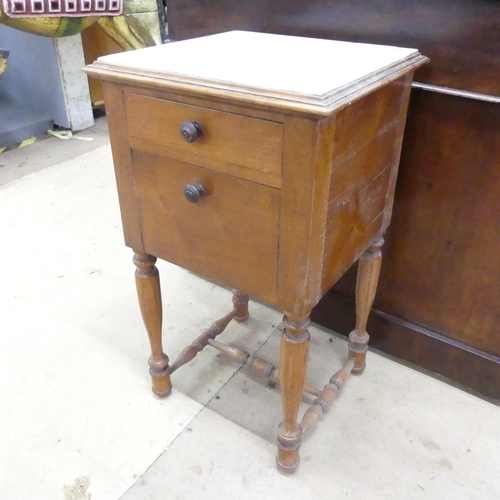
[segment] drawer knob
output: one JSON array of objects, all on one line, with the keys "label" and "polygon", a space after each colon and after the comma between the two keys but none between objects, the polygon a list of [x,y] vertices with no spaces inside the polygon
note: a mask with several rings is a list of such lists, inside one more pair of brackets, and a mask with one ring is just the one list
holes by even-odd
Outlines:
[{"label": "drawer knob", "polygon": [[184,187],[184,195],[187,200],[192,203],[197,203],[202,197],[206,195],[205,188],[199,183],[194,184],[189,184]]},{"label": "drawer knob", "polygon": [[192,143],[196,141],[196,139],[202,135],[202,129],[201,125],[197,122],[183,122],[180,128],[180,132],[184,140],[189,143]]}]

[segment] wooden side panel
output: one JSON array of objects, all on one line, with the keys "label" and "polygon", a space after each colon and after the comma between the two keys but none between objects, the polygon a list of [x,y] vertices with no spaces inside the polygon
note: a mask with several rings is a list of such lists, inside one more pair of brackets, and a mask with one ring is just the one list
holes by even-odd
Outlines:
[{"label": "wooden side panel", "polygon": [[[281,173],[283,125],[279,123],[228,113],[202,107],[197,107],[135,94],[126,94],[125,98],[127,111],[129,133],[132,138],[169,148],[169,156],[204,167],[207,159],[211,161],[212,168],[219,169],[219,162],[222,162],[221,168],[232,164],[238,175],[236,165],[247,167],[247,176],[254,172],[267,174],[278,183]],[[185,142],[180,132],[180,125],[185,122],[198,122],[202,128],[202,135],[192,143]]]},{"label": "wooden side panel", "polygon": [[236,29],[360,42],[419,48],[419,52],[431,58],[431,63],[418,70],[415,76],[416,80],[425,83],[492,95],[500,96],[500,59],[497,54],[500,43],[500,31],[497,26],[500,15],[500,2],[493,0],[310,0],[284,0],[279,2],[270,0],[248,0],[244,2],[177,0],[169,0],[169,32],[172,39],[184,39]]},{"label": "wooden side panel", "polygon": [[329,289],[362,253],[382,229],[386,207],[392,206],[392,201],[387,198],[396,176],[408,95],[406,83],[407,79],[403,78],[352,104],[338,113],[336,121],[335,146],[332,162],[327,225],[327,237],[325,245],[322,289],[324,293]]},{"label": "wooden side panel", "polygon": [[[170,159],[133,150],[133,166],[145,251],[151,254],[197,273],[209,279],[246,292],[251,295],[272,304],[276,303],[276,292],[278,249],[279,190]],[[190,203],[185,199],[183,191],[186,184],[202,183],[207,193],[196,203]]]},{"label": "wooden side panel", "polygon": [[393,208],[397,177],[398,175],[404,132],[406,126],[407,114],[411,90],[411,86],[413,77],[413,71],[404,78],[395,83],[402,86],[399,107],[399,113],[398,122],[396,130],[396,136],[393,144],[393,148],[395,165],[392,170],[389,182],[386,207],[384,213],[384,217],[382,229],[382,233],[384,234],[391,221]]},{"label": "wooden side panel", "polygon": [[124,235],[126,245],[132,248],[137,252],[144,252],[138,211],[136,202],[131,160],[131,153],[128,146],[129,142],[124,96],[121,85],[109,82],[103,82],[103,89],[106,102],[106,108],[112,152],[119,198]]},{"label": "wooden side panel", "polygon": [[[333,161],[339,166],[357,154],[377,137],[385,134],[397,125],[399,118],[399,103],[402,90],[402,83],[403,79],[399,79],[355,102],[338,113],[337,120],[337,131],[335,137],[335,154]],[[336,189],[336,183],[332,185],[332,189]]]},{"label": "wooden side panel", "polygon": [[328,217],[327,225],[328,235],[325,243],[324,264],[324,269],[322,289],[325,293],[365,250],[373,239],[381,230],[386,199],[389,176],[391,171],[390,167],[361,190],[357,192],[348,200],[339,203]]},{"label": "wooden side panel", "polygon": [[296,117],[286,117],[284,127],[283,172],[282,177],[279,253],[279,272],[277,305],[288,314],[301,318],[308,316],[312,308],[321,299],[321,280],[327,210],[333,143],[332,138],[335,128],[335,117],[319,121]]},{"label": "wooden side panel", "polygon": [[[345,161],[339,164],[335,159],[332,171],[332,178],[330,186],[329,207],[329,215],[333,212],[339,204],[347,202],[355,193],[366,186],[380,174],[383,169],[391,167],[394,163],[394,154],[393,145],[396,138],[397,127],[393,126],[380,135],[373,137],[371,141],[360,148],[360,150]],[[349,129],[353,130],[352,125]]]}]

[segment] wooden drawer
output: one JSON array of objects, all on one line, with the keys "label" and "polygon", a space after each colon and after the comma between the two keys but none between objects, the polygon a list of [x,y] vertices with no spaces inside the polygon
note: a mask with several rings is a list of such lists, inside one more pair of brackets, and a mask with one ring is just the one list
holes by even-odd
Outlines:
[{"label": "wooden drawer", "polygon": [[[280,192],[276,189],[160,156],[133,150],[133,171],[142,237],[146,252],[191,270],[211,280],[236,288],[243,289],[254,296],[271,303],[276,301],[278,245],[279,207]],[[202,183],[207,194],[196,203],[190,203],[185,197],[183,191],[186,184]]]},{"label": "wooden drawer", "polygon": [[[184,104],[126,92],[125,98],[128,128],[131,147],[140,150],[172,158],[274,187],[280,187],[281,179],[283,124],[271,121]],[[192,143],[186,142],[180,134],[180,125],[185,122],[198,122],[202,128],[202,135]]]}]

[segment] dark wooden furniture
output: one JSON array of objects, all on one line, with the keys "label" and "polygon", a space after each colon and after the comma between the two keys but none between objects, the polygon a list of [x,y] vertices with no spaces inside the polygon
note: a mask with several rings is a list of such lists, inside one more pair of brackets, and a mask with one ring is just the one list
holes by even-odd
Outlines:
[{"label": "dark wooden furniture", "polygon": [[[390,221],[401,144],[413,72],[427,60],[415,50],[241,32],[235,32],[101,58],[86,70],[103,81],[126,244],[134,250],[138,296],[151,345],[150,368],[155,394],[166,397],[171,390],[170,375],[209,344],[238,361],[280,381],[284,418],[278,430],[278,467],[288,473],[298,467],[301,433],[311,428],[334,399],[349,373],[363,373],[368,340],[366,324],[376,289],[381,260],[382,237]],[[162,310],[156,256],[234,288],[233,310],[203,333],[172,364],[163,352],[161,336]],[[348,359],[322,391],[305,384],[311,310],[346,270],[359,258],[356,326],[350,335]],[[279,372],[273,365],[214,340],[233,318],[243,322],[248,316],[248,293],[277,307],[285,313]],[[299,425],[298,410],[304,389],[317,397]]]},{"label": "dark wooden furniture", "polygon": [[[498,191],[500,156],[500,58],[497,51],[500,46],[500,2],[488,0],[290,0],[273,1],[249,0],[242,2],[168,0],[170,38],[177,40],[235,29],[241,29],[343,40],[417,47],[431,59],[431,63],[417,70],[409,108],[395,200],[393,221],[387,233],[378,291],[370,321],[371,345],[437,373],[492,398],[500,399],[500,335],[496,326],[500,319],[500,270],[497,257],[500,252],[500,216]],[[339,281],[312,312],[312,319],[339,332],[348,333],[354,317],[355,268]]]}]

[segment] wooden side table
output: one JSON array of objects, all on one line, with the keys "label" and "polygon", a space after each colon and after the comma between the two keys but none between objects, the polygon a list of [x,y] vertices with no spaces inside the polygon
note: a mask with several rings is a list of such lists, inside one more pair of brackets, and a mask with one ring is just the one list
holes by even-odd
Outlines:
[{"label": "wooden side table", "polygon": [[[163,398],[171,392],[170,374],[210,344],[231,358],[273,378],[280,384],[284,417],[278,429],[278,467],[288,473],[298,466],[301,434],[310,429],[330,405],[350,373],[360,374],[364,370],[368,339],[366,324],[376,289],[381,260],[382,236],[390,221],[400,151],[413,72],[428,59],[411,49],[245,32],[230,32],[101,58],[85,70],[103,81],[126,246],[135,250],[136,280],[140,306],[151,345],[150,370],[155,394]],[[232,311],[208,329],[171,364],[161,345],[162,312],[159,276],[155,263],[157,256],[235,289]],[[347,361],[322,390],[305,384],[309,339],[310,311],[333,284],[359,258],[356,327],[350,335]],[[248,294],[285,311],[279,367],[215,340],[231,320],[244,321],[248,316]],[[299,424],[297,416],[304,389],[317,397]]]}]

